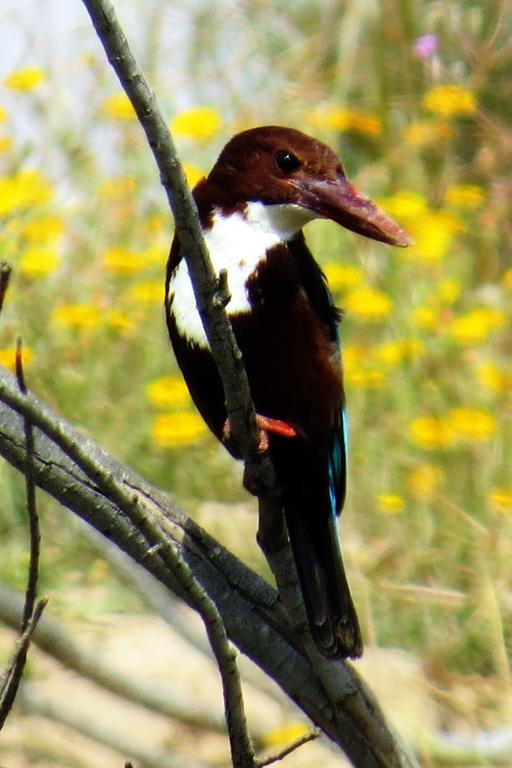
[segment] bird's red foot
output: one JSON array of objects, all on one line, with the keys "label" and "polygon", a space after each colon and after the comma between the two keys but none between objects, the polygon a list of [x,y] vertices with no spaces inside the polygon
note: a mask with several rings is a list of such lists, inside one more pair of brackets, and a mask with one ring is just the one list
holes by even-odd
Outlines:
[{"label": "bird's red foot", "polygon": [[256,414],[256,424],[262,434],[267,436],[267,448],[268,446],[268,434],[271,433],[287,438],[293,438],[297,436],[297,430],[290,424],[281,420],[271,418]]},{"label": "bird's red foot", "polygon": [[[261,453],[268,449],[269,441],[268,436],[270,433],[287,438],[293,438],[297,436],[297,430],[290,424],[281,420],[271,418],[256,414],[256,425],[259,429],[260,437],[258,449]],[[231,427],[227,418],[223,428],[223,441],[227,443],[231,440]]]}]

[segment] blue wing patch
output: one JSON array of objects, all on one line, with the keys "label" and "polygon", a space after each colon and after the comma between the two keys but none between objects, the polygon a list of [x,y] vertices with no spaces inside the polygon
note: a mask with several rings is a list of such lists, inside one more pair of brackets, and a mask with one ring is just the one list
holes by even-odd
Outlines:
[{"label": "blue wing patch", "polygon": [[[301,282],[315,313],[323,323],[328,337],[337,353],[341,355],[338,327],[342,314],[335,306],[324,274],[307,247],[302,232],[288,242],[288,246],[297,263]],[[345,410],[343,406],[338,416],[336,433],[329,453],[328,464],[329,495],[333,517],[339,515],[344,503],[346,491],[347,458],[348,442],[348,424]]]},{"label": "blue wing patch", "polygon": [[329,489],[332,511],[334,515],[338,516],[341,512],[344,503],[346,491],[347,460],[348,440],[348,423],[345,408],[341,408],[338,429],[332,444],[329,456],[328,473],[329,471]]}]

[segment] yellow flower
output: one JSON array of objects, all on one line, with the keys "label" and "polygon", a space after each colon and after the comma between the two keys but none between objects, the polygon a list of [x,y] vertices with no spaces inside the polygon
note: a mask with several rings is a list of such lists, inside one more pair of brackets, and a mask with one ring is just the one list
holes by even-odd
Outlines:
[{"label": "yellow flower", "polygon": [[220,114],[215,108],[207,106],[198,106],[182,112],[174,117],[170,122],[170,130],[176,136],[201,140],[209,140],[219,133],[222,122]]},{"label": "yellow flower", "polygon": [[405,505],[404,500],[401,496],[395,493],[383,493],[378,495],[377,499],[379,511],[390,515],[397,514],[403,511]]},{"label": "yellow flower", "polygon": [[484,199],[484,193],[482,187],[475,185],[452,185],[447,188],[444,195],[444,201],[446,205],[464,209],[474,209],[483,203]]},{"label": "yellow flower", "polygon": [[362,283],[363,279],[363,271],[358,267],[353,265],[341,264],[333,262],[329,262],[324,268],[325,274],[332,292],[342,292],[352,288]]},{"label": "yellow flower", "polygon": [[99,195],[103,198],[110,201],[123,201],[126,197],[130,197],[135,193],[136,187],[135,180],[132,176],[124,175],[102,181],[98,188]]},{"label": "yellow flower", "polygon": [[263,739],[263,743],[266,748],[274,748],[285,747],[307,735],[311,731],[307,724],[296,722],[276,727],[264,734]]},{"label": "yellow flower", "polygon": [[123,92],[120,92],[113,94],[103,101],[100,107],[101,114],[108,118],[120,121],[132,121],[136,120],[136,113],[127,95]]},{"label": "yellow flower", "polygon": [[380,201],[383,207],[389,215],[398,219],[413,220],[422,215],[428,210],[428,206],[424,197],[418,193],[407,191],[400,191],[394,195]]},{"label": "yellow flower", "polygon": [[4,107],[0,106],[0,123],[5,122],[6,119],[8,114],[6,109]]},{"label": "yellow flower", "polygon": [[171,413],[166,413],[156,416],[153,422],[151,434],[154,445],[160,448],[168,448],[181,447],[193,444],[204,437],[207,433],[207,428],[203,421],[198,414],[187,411],[179,411]]},{"label": "yellow flower", "polygon": [[381,388],[384,384],[386,379],[385,375],[382,371],[374,369],[349,369],[345,376],[345,383],[351,388],[363,390],[375,390]]},{"label": "yellow flower", "polygon": [[498,512],[505,513],[512,512],[512,488],[504,488],[494,488],[488,495],[488,500],[493,507],[495,507]]},{"label": "yellow flower", "polygon": [[430,263],[437,262],[445,257],[449,250],[455,234],[461,230],[461,225],[454,217],[442,212],[434,211],[426,211],[417,217],[415,221],[409,223],[409,229],[414,241],[414,245],[408,249],[406,255],[410,259],[422,263]]},{"label": "yellow flower", "polygon": [[344,346],[343,351],[343,365],[346,370],[354,369],[359,367],[369,360],[371,355],[371,348],[361,345],[353,344]]},{"label": "yellow flower", "polygon": [[474,94],[467,88],[456,84],[448,84],[432,87],[424,96],[423,103],[426,109],[435,114],[445,118],[451,118],[462,116],[471,115],[475,113],[477,109],[477,105]]},{"label": "yellow flower", "polygon": [[13,143],[12,139],[10,137],[4,136],[0,136],[0,153],[4,153],[8,152],[12,149]]},{"label": "yellow flower", "polygon": [[37,171],[26,170],[18,173],[15,179],[17,194],[20,206],[30,206],[46,204],[51,198],[53,194],[52,188],[48,181]]},{"label": "yellow flower", "polygon": [[183,408],[189,405],[191,400],[187,387],[182,378],[174,376],[167,376],[169,377],[160,378],[150,383],[146,387],[146,394],[150,402],[157,407],[169,409],[174,408]]},{"label": "yellow flower", "polygon": [[461,285],[457,281],[449,279],[445,279],[440,282],[436,291],[431,298],[434,303],[439,303],[445,306],[449,306],[453,305],[459,296],[461,291]]},{"label": "yellow flower", "polygon": [[150,235],[155,235],[167,232],[166,231],[168,226],[164,217],[157,213],[153,213],[146,218],[142,223],[146,232]]},{"label": "yellow flower", "polygon": [[203,178],[204,178],[205,174],[200,168],[194,165],[187,163],[183,165],[183,169],[185,174],[188,185],[192,188]]},{"label": "yellow flower", "polygon": [[507,269],[503,275],[502,279],[502,283],[505,288],[506,289],[512,292],[512,269]]},{"label": "yellow flower", "polygon": [[125,313],[120,310],[111,309],[104,316],[104,322],[114,330],[122,334],[128,333],[132,331],[137,327],[133,321]]},{"label": "yellow flower", "polygon": [[164,240],[164,244],[154,243],[139,254],[145,266],[155,266],[161,268],[165,266],[169,253],[169,236]]},{"label": "yellow flower", "polygon": [[[16,349],[15,345],[10,347],[0,348],[0,366],[2,366],[14,373],[16,369]],[[22,355],[23,365],[25,366],[33,360],[33,352],[29,347],[23,346],[22,351]]]},{"label": "yellow flower", "polygon": [[150,305],[155,304],[162,304],[164,299],[164,289],[161,281],[143,281],[134,284],[126,293],[126,298],[131,302],[138,304]]},{"label": "yellow flower", "polygon": [[35,171],[25,170],[11,176],[0,178],[0,215],[6,216],[20,208],[31,207],[47,203],[50,199],[52,195],[52,188],[42,175]]},{"label": "yellow flower", "polygon": [[132,275],[142,270],[145,266],[140,254],[134,252],[119,246],[118,248],[111,248],[106,251],[103,258],[103,267],[109,272],[119,275]]},{"label": "yellow flower", "polygon": [[477,369],[477,374],[479,382],[484,386],[493,391],[497,392],[504,391],[508,389],[512,390],[512,369],[504,370],[493,362],[489,361],[480,364]]},{"label": "yellow flower", "polygon": [[59,258],[57,253],[50,249],[42,247],[34,247],[28,249],[23,255],[20,261],[19,266],[20,272],[24,275],[31,278],[35,278],[44,276],[56,270],[59,263]]},{"label": "yellow flower", "polygon": [[99,309],[93,305],[85,304],[65,304],[55,309],[52,313],[52,320],[58,325],[65,328],[84,329],[93,328],[99,325],[101,321],[101,315]]},{"label": "yellow flower", "polygon": [[4,81],[6,87],[13,91],[31,91],[37,88],[46,78],[45,73],[40,69],[36,67],[25,67],[10,74]]},{"label": "yellow flower", "polygon": [[26,224],[22,231],[23,236],[30,242],[40,244],[47,243],[56,240],[63,235],[64,225],[62,220],[55,216],[32,220]]},{"label": "yellow flower", "polygon": [[450,138],[452,134],[452,128],[447,122],[436,122],[424,120],[418,120],[411,123],[404,132],[404,139],[406,143],[414,147],[421,147],[444,141]]},{"label": "yellow flower", "polygon": [[429,499],[436,493],[443,479],[443,473],[441,469],[431,464],[421,464],[409,472],[407,479],[407,485],[410,492],[414,497],[421,499]]},{"label": "yellow flower", "polygon": [[379,136],[382,132],[382,124],[380,118],[377,116],[372,114],[360,112],[353,112],[350,118],[349,125],[349,129],[356,133],[368,136]]},{"label": "yellow flower", "polygon": [[473,442],[484,442],[488,440],[495,434],[497,427],[495,418],[487,412],[469,408],[460,407],[451,410],[448,415],[448,421],[451,427],[458,437]]},{"label": "yellow flower", "polygon": [[413,339],[400,340],[383,343],[375,349],[375,356],[377,360],[387,366],[392,367],[399,365],[404,361],[414,359],[421,355],[424,350],[424,345],[420,341]]},{"label": "yellow flower", "polygon": [[307,117],[309,123],[318,128],[337,131],[350,131],[371,137],[380,135],[382,131],[382,125],[379,117],[369,113],[336,106],[330,106],[319,111]]},{"label": "yellow flower", "polygon": [[381,370],[377,370],[371,366],[372,354],[372,350],[360,345],[347,345],[343,351],[343,364],[345,383],[351,387],[364,390],[372,390],[380,388],[385,383],[385,375]]},{"label": "yellow flower", "polygon": [[388,296],[381,292],[368,286],[364,286],[354,289],[345,295],[345,308],[349,316],[361,322],[370,323],[380,323],[388,317],[392,310],[392,301]]},{"label": "yellow flower", "polygon": [[460,344],[474,344],[485,341],[492,331],[501,328],[505,325],[506,319],[505,313],[501,310],[483,307],[475,309],[468,313],[454,319],[449,326],[449,331],[454,340]]},{"label": "yellow flower", "polygon": [[421,417],[412,421],[409,425],[409,431],[412,441],[419,447],[423,449],[432,451],[444,449],[450,447],[454,441],[454,434],[452,426],[444,419],[433,417]]},{"label": "yellow flower", "polygon": [[413,310],[411,318],[414,325],[419,328],[426,331],[434,331],[438,329],[440,325],[440,320],[439,313],[430,307],[424,306],[420,306]]}]

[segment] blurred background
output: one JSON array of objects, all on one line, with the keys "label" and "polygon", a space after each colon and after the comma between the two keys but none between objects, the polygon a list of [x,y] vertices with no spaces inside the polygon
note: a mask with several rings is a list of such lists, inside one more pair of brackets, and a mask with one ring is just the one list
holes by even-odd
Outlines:
[{"label": "blurred background", "polygon": [[[512,364],[511,300],[512,3],[505,0],[274,1],[122,0],[116,4],[122,25],[168,119],[191,185],[208,171],[225,142],[237,131],[265,122],[289,125],[315,135],[339,152],[349,178],[384,206],[415,238],[415,247],[395,250],[318,221],[305,230],[312,252],[320,259],[345,320],[341,326],[351,439],[349,494],[342,521],[343,551],[366,642],[370,685],[386,670],[404,709],[398,721],[426,765],[512,765],[510,654],[512,638]],[[269,575],[255,542],[254,503],[241,488],[241,470],[206,431],[187,394],[168,345],[162,309],[164,271],[173,225],[144,135],[107,62],[81,2],[3,0],[0,17],[0,258],[13,264],[14,274],[0,322],[0,365],[13,368],[15,337],[22,335],[28,386],[84,433],[163,490],[248,564]],[[40,493],[42,532],[41,592],[51,597],[50,614],[86,646],[142,672],[179,692],[191,685],[191,675],[179,675],[175,666],[200,663],[178,632],[155,617],[77,520]],[[0,754],[16,765],[115,765],[119,755],[19,704],[0,742]],[[4,462],[0,466],[0,582],[22,591],[28,563],[23,481]],[[180,764],[227,765],[225,738],[167,721],[156,741],[193,751]],[[261,746],[282,745],[305,725],[271,690],[262,705],[262,681],[255,684],[254,718],[273,712],[259,727]],[[83,690],[73,675],[65,686],[56,667],[34,649],[27,678],[46,695]],[[324,745],[314,744],[287,758],[289,765],[339,764]],[[196,680],[193,694],[220,705],[215,673],[210,688]],[[14,636],[1,630],[0,659],[7,660]],[[90,716],[96,691],[77,693]]]}]

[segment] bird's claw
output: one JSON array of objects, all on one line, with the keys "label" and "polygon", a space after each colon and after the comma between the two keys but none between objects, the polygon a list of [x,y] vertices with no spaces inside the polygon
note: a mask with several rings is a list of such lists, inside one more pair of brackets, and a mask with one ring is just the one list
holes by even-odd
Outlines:
[{"label": "bird's claw", "polygon": [[[290,424],[281,420],[271,418],[257,414],[255,417],[256,425],[259,431],[259,438],[258,451],[262,453],[268,450],[269,444],[269,434],[274,434],[286,438],[293,438],[297,436],[297,430]],[[229,444],[232,439],[232,433],[229,418],[224,422],[223,433],[223,442]]]},{"label": "bird's claw", "polygon": [[266,435],[267,444],[264,450],[268,449],[268,434],[270,433],[287,438],[293,438],[297,436],[297,430],[290,424],[284,421],[263,416],[259,414],[256,414],[256,425],[264,435]]}]

